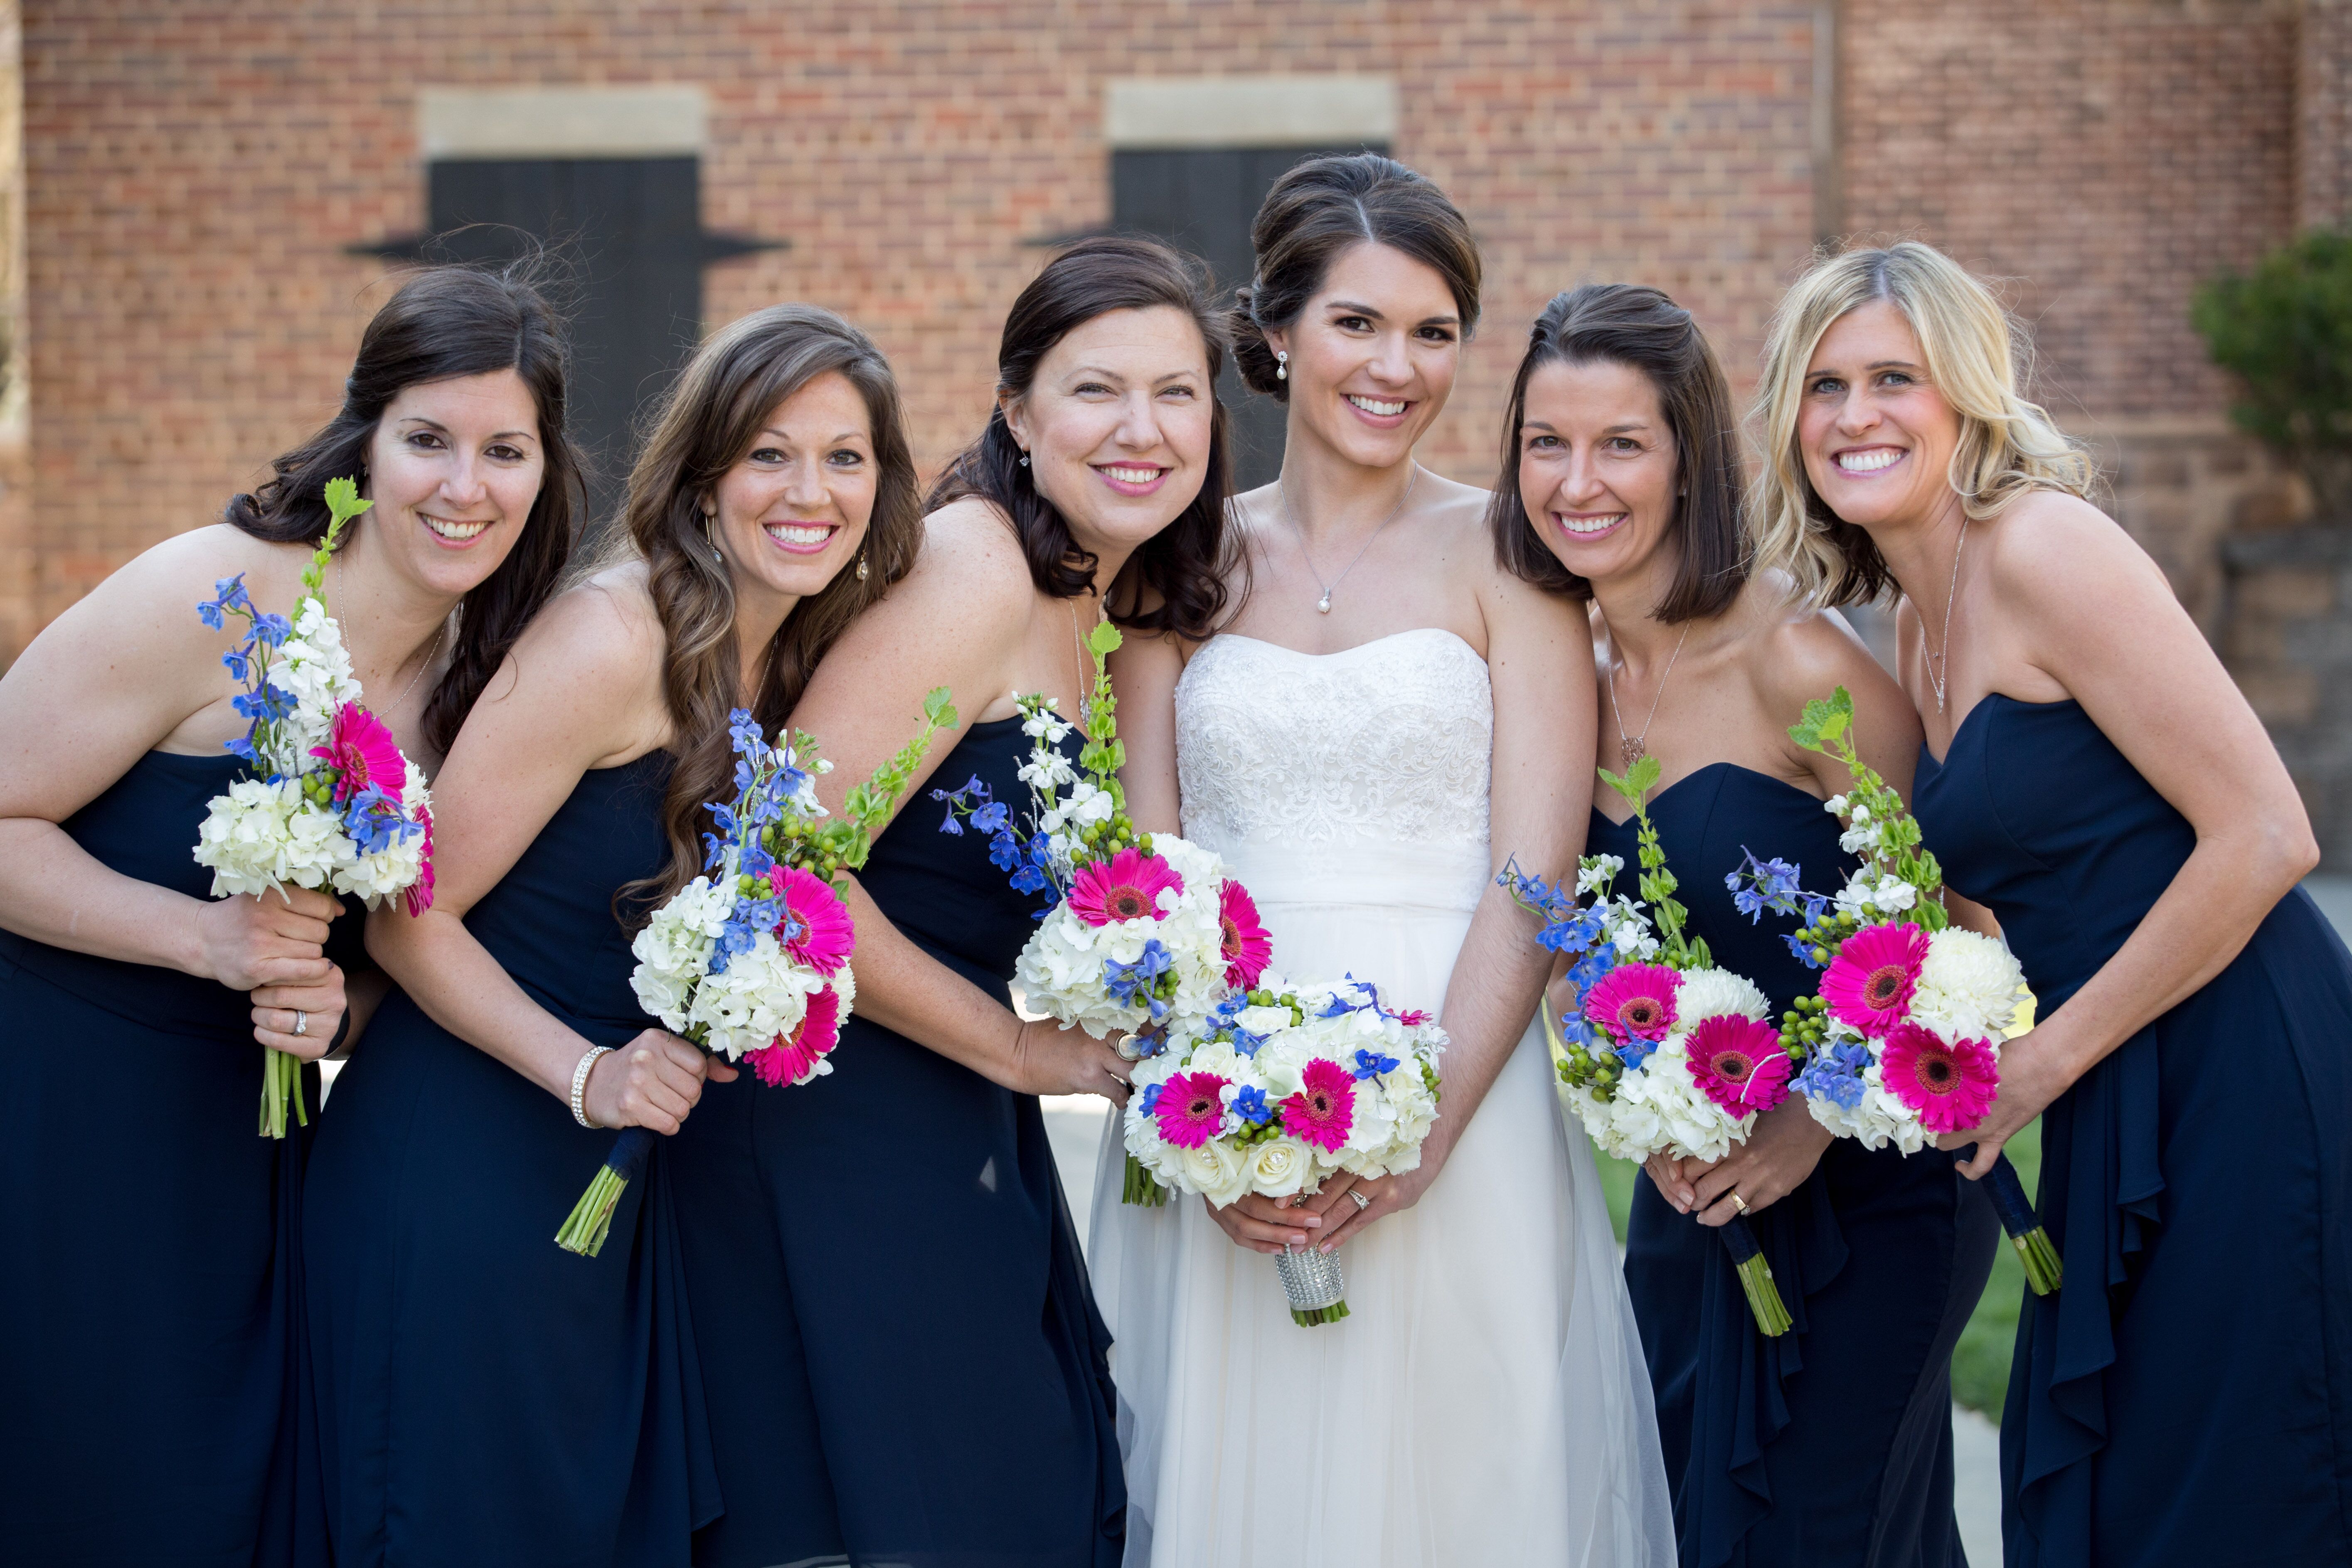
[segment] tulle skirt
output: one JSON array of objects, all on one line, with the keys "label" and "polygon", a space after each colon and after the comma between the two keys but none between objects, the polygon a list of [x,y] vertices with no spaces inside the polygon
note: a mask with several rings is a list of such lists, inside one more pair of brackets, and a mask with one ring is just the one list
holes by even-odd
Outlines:
[{"label": "tulle skirt", "polygon": [[[1110,1121],[1095,1196],[1090,1259],[1098,1302],[1109,1324],[1129,1498],[1127,1563],[1172,1568],[1246,1563],[1370,1568],[1382,1565],[1538,1563],[1600,1568],[1673,1563],[1675,1538],[1647,1374],[1592,1157],[1582,1131],[1563,1126],[1540,1025],[1531,1023],[1439,1176],[1413,1208],[1382,1218],[1341,1248],[1349,1318],[1310,1329],[1293,1323],[1273,1258],[1234,1246],[1195,1196],[1150,1209],[1120,1205],[1120,1122]],[[1306,848],[1247,844],[1218,847],[1257,900],[1281,973],[1298,980],[1370,978],[1393,1005],[1436,1010],[1488,872],[1485,847],[1381,844]]]}]

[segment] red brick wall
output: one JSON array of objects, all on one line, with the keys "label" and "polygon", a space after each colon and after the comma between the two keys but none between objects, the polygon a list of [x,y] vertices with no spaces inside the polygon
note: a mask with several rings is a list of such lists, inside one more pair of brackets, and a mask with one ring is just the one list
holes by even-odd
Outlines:
[{"label": "red brick wall", "polygon": [[2296,47],[2298,75],[2295,166],[2295,217],[2300,226],[2337,226],[2352,221],[2352,0],[2303,0]]},{"label": "red brick wall", "polygon": [[1109,203],[1099,84],[1110,76],[1343,71],[1392,74],[1402,101],[1396,153],[1446,185],[1488,247],[1487,327],[1426,456],[1449,473],[1490,478],[1495,418],[1526,322],[1551,291],[1588,279],[1637,279],[1664,286],[1702,313],[1744,387],[1776,289],[1810,245],[1811,5],[1801,0],[1671,0],[1629,7],[1595,0],[1498,7],[1488,0],[954,0],[754,7],[479,0],[38,0],[27,9],[25,47],[37,509],[30,526],[37,624],[149,541],[197,523],[330,410],[383,269],[341,247],[415,230],[425,219],[411,98],[415,85],[682,81],[706,86],[712,109],[703,175],[707,226],[793,238],[794,248],[715,267],[706,277],[712,323],[780,298],[809,299],[842,310],[877,333],[906,381],[919,455],[934,466],[972,431],[985,408],[1002,312],[1043,257],[1021,241],[1103,221]]}]

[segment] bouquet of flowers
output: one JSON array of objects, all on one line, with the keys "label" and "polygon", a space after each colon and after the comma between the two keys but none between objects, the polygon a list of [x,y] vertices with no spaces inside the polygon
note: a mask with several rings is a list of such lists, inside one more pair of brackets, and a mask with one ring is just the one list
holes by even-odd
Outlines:
[{"label": "bouquet of flowers", "polygon": [[[226,745],[251,771],[210,802],[193,858],[213,871],[213,896],[256,895],[289,885],[359,896],[371,910],[399,894],[412,916],[431,905],[433,891],[431,799],[424,775],[400,751],[389,729],[366,709],[338,626],[325,605],[324,572],[346,526],[372,507],[347,478],[324,487],[331,525],[301,577],[304,591],[290,617],[257,609],[240,574],[216,583],[215,598],[197,606],[204,625],[219,631],[234,615],[247,622],[247,637],[221,658],[244,691],[233,700],[236,711],[251,721],[247,733]],[[300,1124],[308,1125],[298,1058],[267,1048],[258,1130],[265,1137],[284,1138],[289,1099]]]},{"label": "bouquet of flowers", "polygon": [[[1798,866],[1753,857],[1727,879],[1739,908],[1755,919],[1766,909],[1802,918],[1803,927],[1785,939],[1801,961],[1825,972],[1819,990],[1783,1015],[1781,1038],[1790,1056],[1803,1065],[1791,1082],[1822,1126],[1875,1150],[1891,1142],[1907,1155],[1927,1147],[1935,1135],[1975,1127],[1989,1110],[1998,1088],[2000,1046],[2013,1026],[2024,982],[2021,968],[2001,942],[1948,924],[1939,867],[1900,795],[1860,760],[1852,739],[1853,700],[1842,686],[1830,700],[1813,700],[1790,734],[1800,744],[1840,759],[1853,774],[1853,791],[1825,803],[1844,826],[1841,847],[1861,858],[1857,869],[1833,898],[1801,890]],[[2062,1282],[2061,1262],[2005,1152],[1988,1173],[1987,1187],[2036,1294],[2047,1294]]]},{"label": "bouquet of flowers", "polygon": [[[667,1028],[710,1055],[747,1063],[764,1085],[797,1087],[833,1071],[829,1058],[855,997],[855,927],[839,890],[845,874],[864,866],[872,843],[938,731],[958,723],[946,687],[927,694],[923,721],[914,740],[845,796],[844,816],[833,818],[815,799],[814,778],[832,770],[804,731],[773,747],[746,709],[730,713],[736,795],[732,802],[708,804],[718,832],[706,834],[706,869],[657,909],[633,942],[632,986],[640,1005]],[[643,1168],[656,1139],[645,1127],[625,1128],[555,1238],[564,1249],[593,1258],[601,1251],[619,1197]]]},{"label": "bouquet of flowers", "polygon": [[[1315,1192],[1336,1171],[1376,1177],[1415,1170],[1439,1104],[1438,1058],[1447,1036],[1423,1013],[1390,1010],[1372,984],[1349,977],[1336,985],[1286,984],[1277,979],[1227,996],[1177,1043],[1145,1058],[1137,1068],[1123,1124],[1129,1159],[1128,1202],[1162,1202],[1167,1188],[1199,1194],[1221,1208],[1249,1192],[1274,1198]],[[1282,1253],[1276,1260],[1296,1322],[1310,1327],[1349,1316],[1339,1258],[1311,1250]]]},{"label": "bouquet of flowers", "polygon": [[1118,627],[1104,621],[1087,640],[1096,665],[1093,693],[1081,705],[1085,743],[1075,768],[1059,748],[1074,728],[1042,694],[1018,700],[1033,753],[1018,773],[1032,796],[1026,834],[1014,828],[1009,809],[976,776],[958,789],[931,792],[949,807],[941,831],[961,835],[967,823],[992,835],[992,859],[1022,892],[1047,892],[1053,900],[1016,963],[1015,976],[1030,1005],[1061,1023],[1101,1037],[1127,1033],[1146,1055],[1157,1049],[1171,1031],[1204,1019],[1230,988],[1256,984],[1270,957],[1270,945],[1247,889],[1225,875],[1219,858],[1173,835],[1139,835],[1128,816],[1117,772],[1124,762],[1106,658],[1122,641]]},{"label": "bouquet of flowers", "polygon": [[[1584,858],[1574,890],[1507,866],[1500,882],[1545,922],[1538,942],[1572,960],[1568,978],[1578,993],[1577,1010],[1545,1021],[1569,1100],[1595,1143],[1612,1156],[1639,1162],[1661,1151],[1677,1157],[1718,1161],[1753,1131],[1757,1115],[1788,1098],[1790,1060],[1768,1016],[1769,1002],[1751,981],[1714,965],[1706,943],[1685,933],[1687,916],[1643,802],[1661,773],[1656,758],[1644,756],[1621,776],[1601,769],[1600,777],[1633,805],[1638,819],[1639,900],[1612,891],[1623,862],[1612,855]],[[1785,1333],[1792,1321],[1745,1215],[1734,1217],[1719,1231],[1760,1331],[1769,1337]]]}]

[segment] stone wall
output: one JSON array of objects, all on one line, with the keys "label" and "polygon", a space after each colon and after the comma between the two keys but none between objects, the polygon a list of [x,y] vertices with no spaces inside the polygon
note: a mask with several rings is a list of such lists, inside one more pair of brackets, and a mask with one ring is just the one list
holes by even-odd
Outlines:
[{"label": "stone wall", "polygon": [[2222,542],[2228,603],[2221,649],[2225,663],[2266,728],[2300,790],[2329,871],[2352,865],[2352,524],[2331,524],[2236,534]]}]

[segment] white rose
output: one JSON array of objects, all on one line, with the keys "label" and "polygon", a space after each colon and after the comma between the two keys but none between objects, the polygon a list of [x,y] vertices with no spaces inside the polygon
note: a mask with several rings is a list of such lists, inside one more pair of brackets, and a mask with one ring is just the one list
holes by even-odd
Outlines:
[{"label": "white rose", "polygon": [[1265,1197],[1289,1196],[1300,1191],[1313,1172],[1316,1162],[1307,1146],[1286,1136],[1276,1136],[1248,1150],[1247,1179],[1249,1190]]}]

